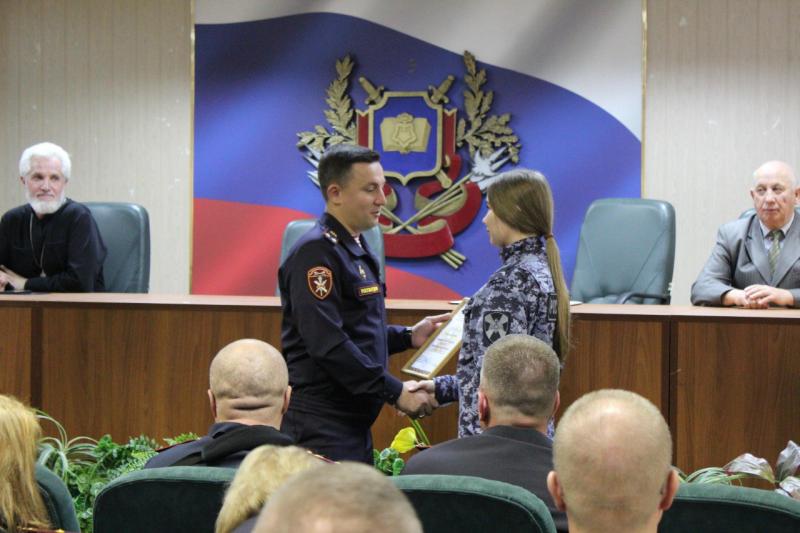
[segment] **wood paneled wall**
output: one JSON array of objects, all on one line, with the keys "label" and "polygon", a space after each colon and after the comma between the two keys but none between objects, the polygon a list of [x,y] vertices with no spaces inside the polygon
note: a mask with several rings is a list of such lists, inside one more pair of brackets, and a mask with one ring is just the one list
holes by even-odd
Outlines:
[{"label": "wood paneled wall", "polygon": [[25,202],[18,176],[18,160],[23,148],[45,139],[58,143],[70,152],[73,162],[73,175],[66,194],[79,201],[121,201],[141,203],[150,213],[152,245],[151,288],[153,292],[188,293],[189,284],[192,165],[193,31],[192,3],[187,0],[0,0],[0,211]]},{"label": "wood paneled wall", "polygon": [[717,227],[753,205],[748,195],[752,173],[763,161],[782,158],[800,172],[800,31],[800,2],[793,0],[647,0],[648,38],[644,165],[644,196],[670,201],[677,211],[677,242],[672,303],[688,303],[690,287],[706,260],[714,243]]}]

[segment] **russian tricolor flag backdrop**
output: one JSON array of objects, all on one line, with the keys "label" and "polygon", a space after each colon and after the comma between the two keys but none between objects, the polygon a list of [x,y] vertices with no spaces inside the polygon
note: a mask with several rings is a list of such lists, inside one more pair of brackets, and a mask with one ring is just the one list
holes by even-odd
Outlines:
[{"label": "russian tricolor flag backdrop", "polygon": [[[581,222],[589,203],[600,197],[640,197],[641,145],[641,5],[639,0],[528,0],[524,2],[404,1],[401,6],[379,1],[292,2],[198,1],[196,29],[194,215],[192,293],[200,294],[274,295],[283,228],[292,219],[318,217],[324,207],[320,192],[306,174],[313,169],[297,147],[298,133],[327,123],[324,116],[326,89],[336,76],[335,61],[349,54],[355,63],[348,90],[355,109],[366,110],[366,93],[356,81],[361,75],[391,91],[425,91],[451,74],[455,80],[447,95],[461,118],[464,112],[464,50],[472,52],[488,78],[483,90],[494,92],[491,114],[511,114],[510,126],[521,141],[518,165],[539,170],[549,178],[556,203],[556,234],[568,282],[571,277]],[[393,298],[455,298],[473,293],[501,263],[497,251],[490,244],[481,220],[486,211],[483,205],[471,224],[455,238],[455,248],[468,259],[457,271],[438,258],[387,260],[388,295]],[[414,213],[412,198],[416,189],[434,178],[414,179],[405,186],[389,178],[400,199],[399,210],[405,219]],[[469,171],[470,155],[464,146],[458,152],[464,160],[461,176]]]}]

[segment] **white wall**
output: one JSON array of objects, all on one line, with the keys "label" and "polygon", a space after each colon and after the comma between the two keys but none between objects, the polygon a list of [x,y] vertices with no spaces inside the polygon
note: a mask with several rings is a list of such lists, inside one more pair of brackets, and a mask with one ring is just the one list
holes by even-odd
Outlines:
[{"label": "white wall", "polygon": [[717,227],[752,206],[748,192],[753,171],[763,162],[772,159],[784,159],[800,171],[800,7],[798,0],[648,0],[648,39],[643,196],[668,200],[675,206],[677,217],[677,242],[675,271],[673,281],[673,303],[688,303],[690,286],[700,271],[713,245]]},{"label": "white wall", "polygon": [[0,191],[0,212],[25,202],[18,176],[18,159],[22,150],[35,142],[50,140],[64,146],[72,155],[74,172],[66,193],[78,201],[122,201],[139,203],[149,211],[151,226],[151,292],[188,293],[189,285],[191,206],[191,159],[193,79],[191,3],[185,0],[72,0],[68,1],[0,0]]}]

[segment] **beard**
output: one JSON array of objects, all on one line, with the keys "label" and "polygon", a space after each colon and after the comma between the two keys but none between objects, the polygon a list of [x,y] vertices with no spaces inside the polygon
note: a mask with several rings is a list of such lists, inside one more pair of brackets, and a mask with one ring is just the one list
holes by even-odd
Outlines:
[{"label": "beard", "polygon": [[66,201],[65,191],[62,190],[61,194],[56,199],[47,201],[39,200],[32,196],[26,189],[25,193],[27,201],[37,215],[45,215],[55,213]]}]

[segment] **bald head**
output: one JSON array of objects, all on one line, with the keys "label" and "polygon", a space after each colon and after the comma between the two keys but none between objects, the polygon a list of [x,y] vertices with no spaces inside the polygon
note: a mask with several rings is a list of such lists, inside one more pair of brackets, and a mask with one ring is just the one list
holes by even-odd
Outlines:
[{"label": "bald head", "polygon": [[[566,508],[571,530],[590,531],[644,531],[648,525],[657,525],[664,502],[668,481],[674,477],[671,467],[672,442],[667,424],[658,409],[646,399],[634,393],[621,390],[602,390],[585,395],[569,407],[557,427],[554,442],[554,470],[556,474],[559,496]],[[667,508],[673,497],[670,493],[666,503]]]},{"label": "bald head", "polygon": [[236,421],[246,419],[270,425],[279,425],[283,413],[288,405],[289,388],[288,383],[288,371],[283,357],[279,351],[263,341],[252,339],[242,339],[229,344],[219,351],[212,361],[209,373],[211,399],[217,421]]},{"label": "bald head", "polygon": [[274,494],[262,511],[253,532],[287,533],[299,531],[311,533],[369,533],[377,531],[390,531],[398,533],[422,533],[422,528],[414,510],[405,495],[386,477],[367,465],[344,462],[340,464],[328,464],[305,471],[292,478]]},{"label": "bald head", "polygon": [[791,220],[794,214],[794,209],[800,198],[800,190],[797,186],[797,181],[793,170],[787,163],[780,161],[769,161],[760,166],[753,174],[753,187],[750,192],[759,219],[768,229],[772,230],[781,228]]}]

